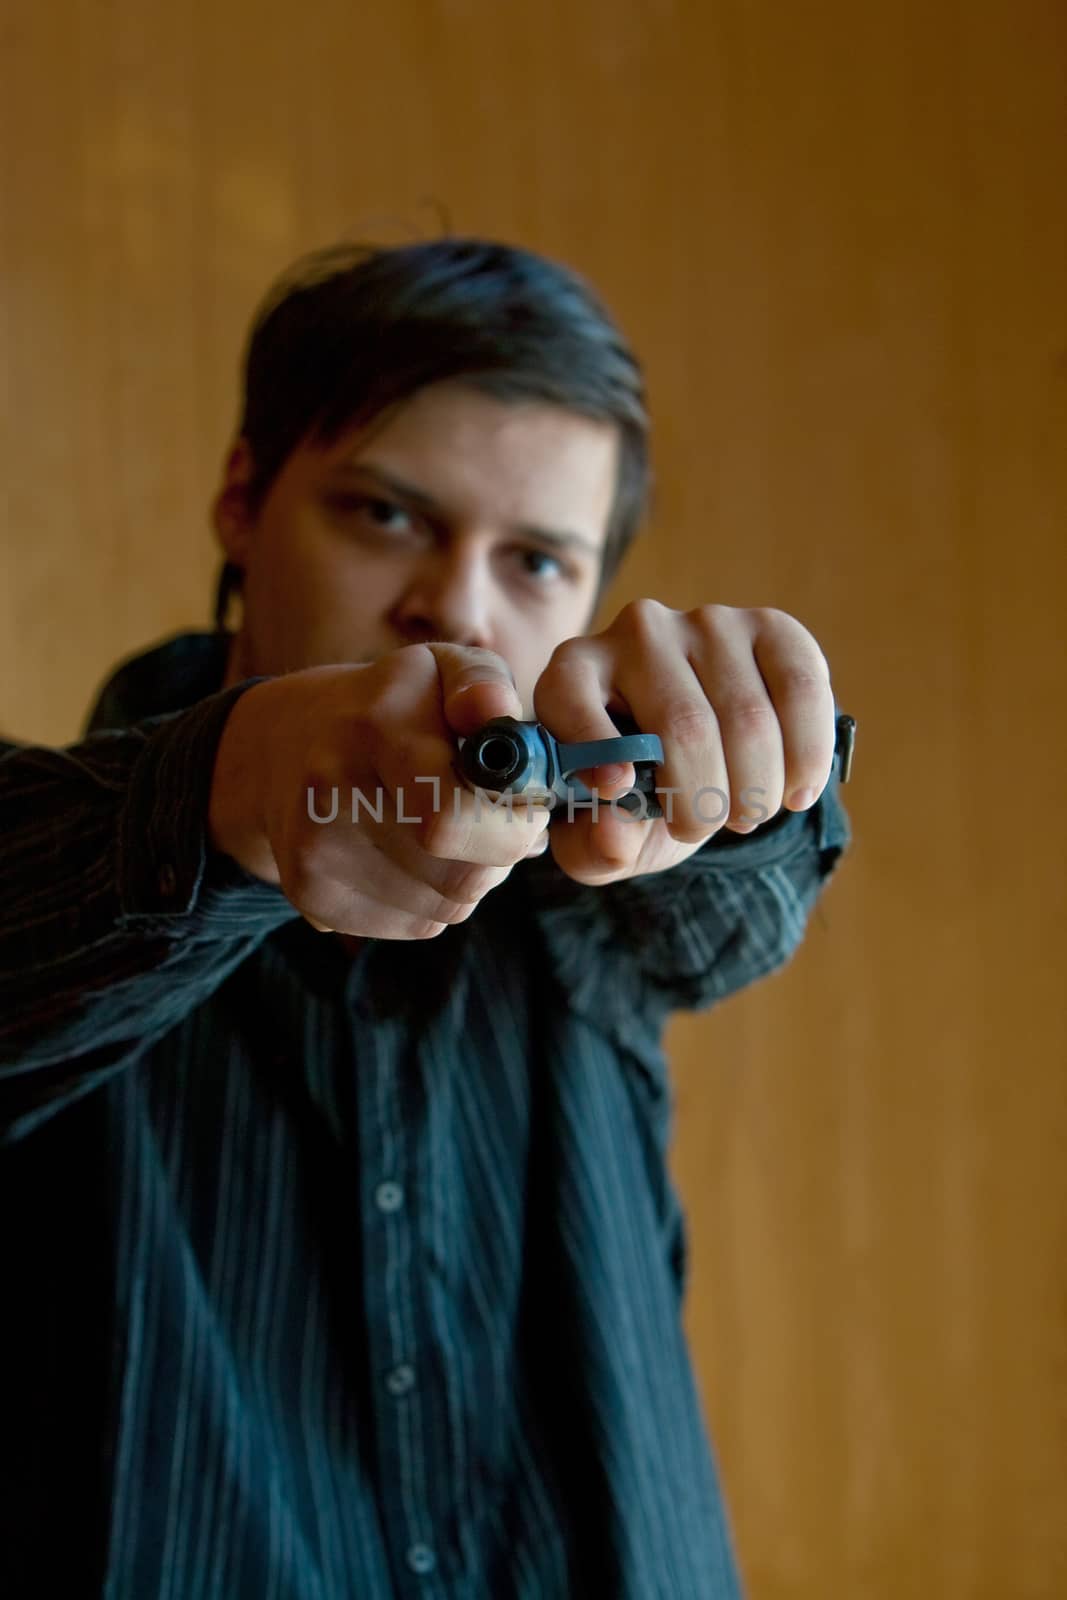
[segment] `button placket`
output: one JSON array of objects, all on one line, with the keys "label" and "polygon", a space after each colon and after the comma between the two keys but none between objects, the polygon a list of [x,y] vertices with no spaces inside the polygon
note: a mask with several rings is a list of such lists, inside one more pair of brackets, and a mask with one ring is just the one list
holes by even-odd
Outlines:
[{"label": "button placket", "polygon": [[423,1260],[416,1231],[415,1199],[419,1184],[419,1108],[407,1106],[407,1087],[397,1055],[402,1031],[389,1020],[376,1018],[374,1025],[354,1038],[358,1099],[356,1117],[360,1133],[364,1243],[362,1251],[366,1282],[368,1352],[373,1378],[386,1473],[382,1484],[384,1521],[398,1563],[431,1587],[442,1580],[444,1556],[438,1540],[434,1540],[436,1504],[432,1461],[419,1457],[417,1442],[427,1438],[436,1401],[421,1382],[420,1341],[427,1336]]}]

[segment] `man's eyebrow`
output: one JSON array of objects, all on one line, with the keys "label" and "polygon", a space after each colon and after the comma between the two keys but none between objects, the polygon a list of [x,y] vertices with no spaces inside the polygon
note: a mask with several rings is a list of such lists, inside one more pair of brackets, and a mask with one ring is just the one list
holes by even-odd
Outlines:
[{"label": "man's eyebrow", "polygon": [[[445,515],[443,507],[423,490],[381,467],[358,461],[340,461],[331,470],[331,475],[336,476],[371,478],[384,488],[404,499],[430,516],[441,518]],[[511,524],[510,531],[517,536],[528,538],[558,549],[570,548],[583,550],[599,560],[604,556],[603,548],[591,539],[568,530],[558,530],[527,523]]]}]

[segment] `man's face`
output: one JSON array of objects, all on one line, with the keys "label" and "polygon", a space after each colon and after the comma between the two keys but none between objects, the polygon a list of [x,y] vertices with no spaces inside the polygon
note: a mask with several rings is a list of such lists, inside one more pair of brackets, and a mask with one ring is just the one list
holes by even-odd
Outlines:
[{"label": "man's face", "polygon": [[509,662],[528,717],[535,683],[558,642],[584,632],[590,623],[618,467],[619,429],[548,404],[504,402],[452,381],[430,385],[368,428],[350,430],[327,449],[302,445],[287,459],[254,520],[248,516],[242,493],[252,462],[243,440],[235,449],[214,507],[215,526],[229,559],[244,568],[242,629],[231,655],[225,684],[320,664],[367,662],[402,645],[437,640],[489,648]]}]

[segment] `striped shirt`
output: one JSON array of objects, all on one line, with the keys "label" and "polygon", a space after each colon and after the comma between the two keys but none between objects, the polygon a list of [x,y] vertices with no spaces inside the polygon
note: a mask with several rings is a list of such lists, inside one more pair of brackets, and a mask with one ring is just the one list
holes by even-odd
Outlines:
[{"label": "striped shirt", "polygon": [[81,742],[63,749],[0,745],[0,1171],[10,1352],[3,1414],[0,1591],[141,1600],[560,1600],[726,1600],[741,1593],[729,1526],[682,1325],[687,1236],[666,1163],[672,1093],[661,1038],[672,1010],[707,1007],[787,963],[851,833],[836,774],[809,812],[783,812],[748,838],[722,830],[678,868],[598,889],[569,880],[547,855],[520,863],[467,920],[429,941],[366,940],[354,954],[208,843],[205,823],[215,750],[230,706],[257,678],[222,690],[226,635],[180,634],[120,666],[101,694]]}]

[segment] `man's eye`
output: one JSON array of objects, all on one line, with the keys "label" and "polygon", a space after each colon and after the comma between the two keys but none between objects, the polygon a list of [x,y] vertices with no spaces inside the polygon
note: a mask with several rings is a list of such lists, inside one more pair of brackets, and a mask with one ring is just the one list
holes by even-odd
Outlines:
[{"label": "man's eye", "polygon": [[365,497],[362,503],[367,515],[379,526],[396,530],[398,517],[403,522],[410,519],[403,508],[389,501],[374,497]]},{"label": "man's eye", "polygon": [[527,574],[540,580],[564,575],[566,570],[563,563],[556,557],[543,550],[532,548],[528,548],[519,552],[521,561]]},{"label": "man's eye", "polygon": [[334,507],[344,513],[360,513],[377,526],[388,531],[399,531],[405,521],[410,521],[409,514],[401,507],[390,501],[378,497],[362,495],[340,495],[333,498]]}]

